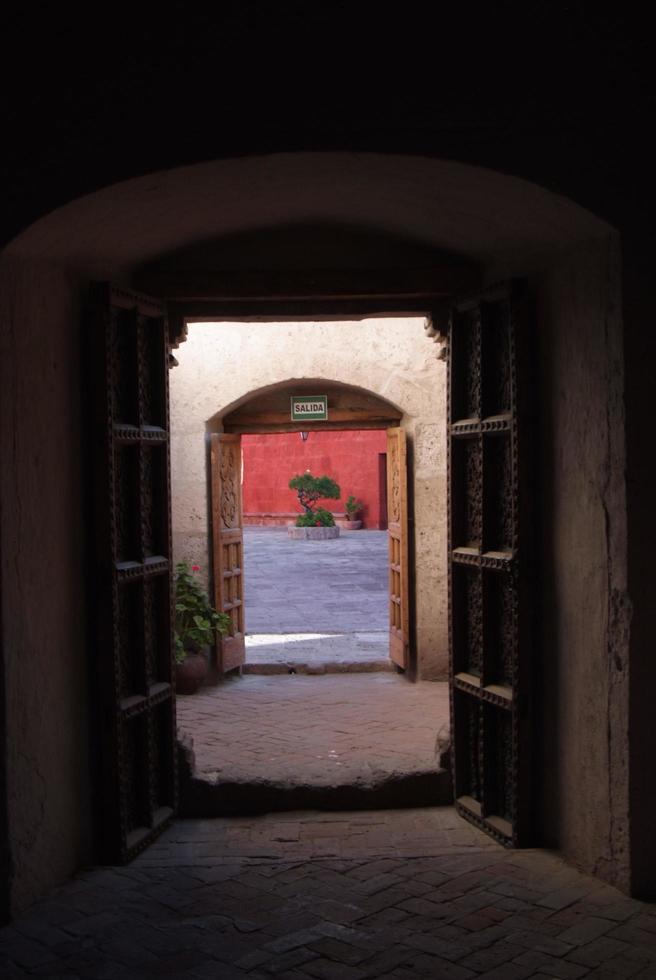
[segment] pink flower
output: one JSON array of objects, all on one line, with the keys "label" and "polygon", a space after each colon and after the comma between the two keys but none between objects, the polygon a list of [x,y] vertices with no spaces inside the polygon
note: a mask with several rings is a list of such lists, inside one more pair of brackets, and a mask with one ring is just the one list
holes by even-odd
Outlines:
[{"label": "pink flower", "polygon": [[200,571],[200,566],[198,565],[192,565],[192,571],[196,572],[199,571]]}]

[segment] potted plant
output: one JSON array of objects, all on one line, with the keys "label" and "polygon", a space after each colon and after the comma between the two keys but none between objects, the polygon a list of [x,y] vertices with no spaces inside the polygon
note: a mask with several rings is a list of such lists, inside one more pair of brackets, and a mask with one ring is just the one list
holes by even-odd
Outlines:
[{"label": "potted plant", "polygon": [[215,610],[196,577],[196,573],[200,571],[200,567],[196,565],[190,567],[186,562],[178,562],[176,567],[175,626],[176,691],[180,694],[193,694],[207,675],[209,666],[207,657],[203,651],[214,642],[217,634],[224,635],[229,632],[231,621],[227,614]]},{"label": "potted plant", "polygon": [[[338,499],[341,491],[339,485],[331,478],[326,475],[315,477],[308,471],[292,478],[289,483],[289,488],[295,490],[304,512],[297,516],[294,527],[289,528],[290,537],[315,537],[320,538],[335,537],[339,535],[339,530],[336,526],[333,514],[324,508],[315,506],[318,501],[324,499]],[[306,529],[301,533],[295,529]]]},{"label": "potted plant", "polygon": [[363,501],[350,494],[345,502],[345,508],[347,515],[347,519],[344,525],[345,529],[352,530],[360,529],[362,526],[362,521],[361,516],[364,505]]}]

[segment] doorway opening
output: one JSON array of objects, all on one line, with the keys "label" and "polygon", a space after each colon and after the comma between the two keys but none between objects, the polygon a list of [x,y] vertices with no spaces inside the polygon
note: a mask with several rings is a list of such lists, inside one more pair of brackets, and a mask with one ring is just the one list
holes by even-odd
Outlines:
[{"label": "doorway opening", "polygon": [[[342,321],[230,322],[188,321],[188,337],[176,353],[177,365],[170,374],[174,554],[204,569],[216,608],[228,612],[233,621],[231,635],[217,643],[208,685],[178,705],[179,727],[193,738],[196,773],[210,783],[216,807],[272,805],[273,783],[280,804],[290,781],[309,806],[325,793],[370,807],[399,793],[417,803],[449,798],[448,774],[440,770],[435,733],[448,726],[446,568],[439,584],[441,604],[428,582],[416,572],[445,551],[446,495],[445,450],[437,451],[437,440],[445,441],[445,365],[420,316]],[[302,508],[289,480],[309,470],[315,476],[328,476],[340,486],[338,496],[315,502],[333,515],[339,538],[302,540],[288,534]],[[326,403],[327,419],[293,420],[291,398],[316,398]],[[350,528],[345,503],[351,496],[362,501],[360,528]],[[439,633],[444,631],[441,666],[435,666]],[[435,499],[441,499],[442,521],[434,520]]]},{"label": "doorway opening", "polygon": [[[173,537],[175,556],[201,569],[216,605],[234,618],[231,636],[218,644],[211,681],[237,668],[255,672],[258,659],[271,671],[400,668],[410,678],[447,679],[446,454],[436,443],[445,441],[445,366],[426,331],[424,317],[368,317],[358,321],[291,321],[256,323],[249,321],[190,321],[171,376]],[[299,541],[288,537],[288,528],[303,509],[288,481],[309,470],[316,476],[327,475],[339,484],[338,498],[316,502],[333,514],[341,538],[336,541]],[[311,396],[325,399],[327,419],[292,420],[291,398]],[[441,554],[441,577],[428,582],[416,571]],[[350,497],[361,501],[360,528],[351,530],[345,506]],[[440,519],[434,517],[436,498],[442,500]],[[415,458],[420,466],[419,475],[411,471]]]},{"label": "doorway opening", "polygon": [[[296,673],[355,672],[393,669],[389,653],[387,532],[380,530],[381,501],[378,474],[379,455],[386,455],[386,433],[384,429],[368,430],[323,430],[241,435],[246,627],[244,673]],[[322,510],[327,510],[334,520],[336,537],[290,538],[289,528],[305,513],[289,480],[307,474],[330,477],[339,489],[339,498],[319,499],[312,506],[319,524]],[[345,507],[346,501],[359,505],[352,521]]]},{"label": "doorway opening", "polygon": [[[284,433],[268,433],[270,446],[282,437],[286,452],[269,453],[265,470],[282,491],[291,520],[273,516],[282,534],[258,535],[245,527],[244,482],[252,484],[244,468],[243,435],[211,432],[209,462],[210,514],[210,570],[215,607],[231,617],[230,634],[217,640],[214,675],[238,669],[259,672],[289,664],[289,672],[334,670],[410,668],[410,595],[408,553],[409,547],[406,433],[396,426],[380,431],[361,432],[343,429],[332,436],[329,429],[300,433],[302,449]],[[359,546],[356,530],[363,520],[349,520],[349,512],[326,509],[341,499],[340,479],[355,480],[372,500],[378,443],[386,446],[392,498],[387,510],[394,515],[387,532],[361,533]],[[300,642],[306,645],[286,660],[280,648],[271,660],[276,635],[285,637],[288,654]],[[247,650],[260,643],[269,647],[247,662]],[[245,570],[252,562],[257,572],[246,591]],[[249,606],[259,621],[259,628],[246,627]],[[359,499],[352,493],[344,496],[351,505]],[[371,474],[367,480],[367,455]],[[248,557],[245,545],[250,540]]]}]

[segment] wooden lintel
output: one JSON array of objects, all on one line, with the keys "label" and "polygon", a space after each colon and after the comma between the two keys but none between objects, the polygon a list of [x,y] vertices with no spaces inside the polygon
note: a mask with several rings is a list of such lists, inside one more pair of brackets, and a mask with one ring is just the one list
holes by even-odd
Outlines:
[{"label": "wooden lintel", "polygon": [[[362,408],[346,409],[336,409],[330,408],[328,422],[293,422],[292,430],[316,428],[324,428],[334,422],[346,422],[352,425],[361,423],[366,421],[380,425],[398,424],[398,420],[403,416],[401,412],[396,413],[390,410],[384,412]],[[290,413],[270,412],[249,412],[241,413],[235,410],[225,421],[231,425],[258,425],[285,424],[290,423]]]},{"label": "wooden lintel", "polygon": [[394,300],[393,306],[400,301],[425,301],[449,297],[475,287],[479,280],[478,268],[471,263],[456,259],[426,269],[392,270],[236,271],[149,269],[141,274],[140,285],[149,292],[170,302],[181,303],[204,301],[237,304],[247,300],[249,304],[299,300],[323,301],[353,300],[368,301]]},{"label": "wooden lintel", "polygon": [[168,302],[168,308],[187,321],[226,321],[239,320],[261,322],[279,322],[283,320],[356,320],[374,316],[387,317],[426,316],[435,308],[439,298],[411,299],[400,296],[366,300],[358,299],[316,299],[308,298],[303,300],[273,299],[258,301],[243,299],[236,301],[225,301],[217,300]]},{"label": "wooden lintel", "polygon": [[376,420],[361,420],[354,416],[350,421],[334,422],[307,422],[301,423],[281,422],[275,423],[271,422],[247,423],[226,420],[223,424],[223,432],[235,434],[253,434],[293,432],[299,432],[301,428],[305,431],[311,431],[324,430],[335,431],[359,429],[384,429],[399,425],[399,418],[380,418]]}]

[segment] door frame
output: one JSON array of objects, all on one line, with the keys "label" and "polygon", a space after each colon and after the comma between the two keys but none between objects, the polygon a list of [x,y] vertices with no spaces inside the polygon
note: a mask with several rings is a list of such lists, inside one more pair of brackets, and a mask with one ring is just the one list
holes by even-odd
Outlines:
[{"label": "door frame", "polygon": [[[409,440],[406,444],[405,466],[406,488],[406,558],[408,641],[407,663],[403,671],[405,677],[413,683],[417,678],[417,655],[416,651],[415,606],[416,578],[414,568],[414,505],[413,456]],[[216,573],[222,574],[217,552],[221,545],[215,526],[216,508],[212,498],[214,479],[212,468],[217,464],[211,450],[206,457],[209,470],[206,484],[208,488],[208,511],[210,515],[210,523],[208,529],[208,543],[210,555],[210,588],[213,595],[217,595]],[[360,423],[356,420],[350,423],[334,423],[318,421],[304,423],[309,431],[356,431],[365,428],[388,432],[392,429],[403,428],[400,424],[401,418],[391,418],[379,424]],[[266,425],[262,423],[244,427],[240,426],[230,427],[228,432],[211,432],[211,437],[218,435],[236,435],[240,438],[242,434],[281,434],[289,432],[289,428],[277,424]],[[219,683],[223,673],[219,657],[215,652],[212,677],[214,683]],[[242,620],[248,614],[242,597]],[[377,456],[387,462],[389,456],[387,452]],[[385,530],[389,541],[390,533],[386,524]],[[242,556],[245,551],[245,542],[242,541]],[[240,664],[234,664],[229,670],[235,669]],[[386,495],[385,500],[385,512],[388,508]],[[391,651],[392,639],[390,634],[389,646]],[[390,491],[386,480],[386,494]],[[389,659],[396,663],[390,652]],[[389,568],[389,556],[386,561]]]},{"label": "door frame", "polygon": [[[242,459],[241,434],[211,432],[208,459],[209,471],[207,483],[209,492],[208,509],[210,515],[208,541],[210,548],[210,583],[215,609],[230,616],[232,623],[228,635],[217,635],[210,657],[211,679],[217,682],[228,672],[241,668],[245,662],[245,635],[243,509],[241,486],[242,480]],[[226,473],[221,472],[229,446],[235,447],[238,463],[236,467],[234,458]],[[227,495],[224,481],[226,478],[232,484]]]},{"label": "door frame", "polygon": [[[281,321],[287,319],[358,319],[363,317],[418,315],[427,316],[427,335],[447,345],[449,336],[449,319],[452,306],[464,297],[480,293],[483,287],[479,270],[472,266],[460,266],[456,264],[441,272],[433,283],[422,273],[416,279],[397,273],[393,289],[384,275],[378,273],[374,282],[363,283],[363,273],[347,273],[343,279],[339,273],[229,275],[181,273],[174,284],[166,271],[159,283],[168,305],[171,346],[176,347],[186,338],[186,320],[208,320]],[[414,596],[416,584],[412,570],[409,575],[410,605],[410,644],[414,648],[415,609]],[[408,531],[408,543],[412,553],[414,549],[414,520],[410,493]],[[525,784],[520,789],[522,798],[528,801],[531,787]],[[512,843],[516,845],[524,835],[514,827]],[[158,284],[151,279],[147,288],[158,293]],[[453,673],[450,667],[450,693],[453,700]],[[446,429],[450,434],[450,414],[447,409]],[[450,718],[453,732],[454,713],[452,700]],[[416,665],[411,657],[411,675]]]},{"label": "door frame", "polygon": [[[170,347],[173,351],[186,340],[187,320],[208,321],[278,322],[288,320],[356,320],[374,317],[425,316],[427,323],[427,342],[446,343],[451,306],[460,296],[479,291],[483,272],[477,264],[447,257],[438,268],[415,270],[333,270],[254,272],[178,271],[150,269],[142,273],[137,285],[167,302]],[[410,479],[408,504],[409,590],[410,649],[416,652],[416,584],[414,570],[414,492]],[[417,674],[416,656],[413,651],[406,676],[413,681]],[[412,443],[408,443],[409,472],[413,467]],[[309,430],[323,423],[308,423]]]}]

